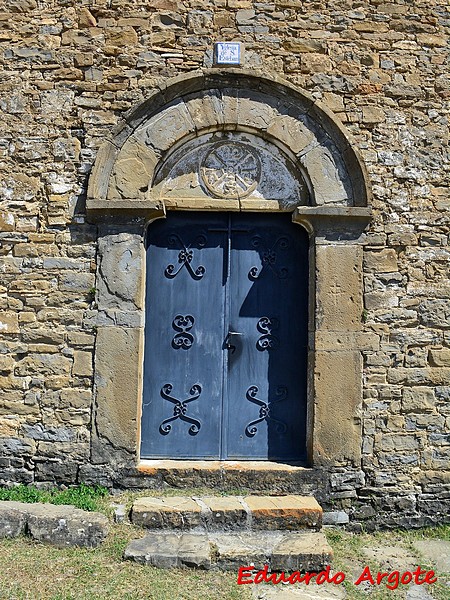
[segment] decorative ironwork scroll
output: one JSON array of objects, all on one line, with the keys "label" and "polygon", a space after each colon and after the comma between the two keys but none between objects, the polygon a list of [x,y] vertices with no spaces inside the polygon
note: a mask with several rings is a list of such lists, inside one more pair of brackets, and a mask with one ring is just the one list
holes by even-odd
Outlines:
[{"label": "decorative ironwork scroll", "polygon": [[[170,247],[178,244],[182,246],[182,248],[178,255],[178,262],[180,266],[176,269],[175,265],[169,264],[165,270],[166,277],[173,279],[185,266],[193,279],[197,280],[201,280],[206,271],[205,266],[199,265],[195,270],[191,264],[193,257],[193,250],[186,246],[181,238],[178,234],[172,234],[168,239]],[[196,243],[202,247],[205,245],[207,240],[205,236],[201,235],[196,238]]]},{"label": "decorative ironwork scroll", "polygon": [[[277,433],[282,434],[286,433],[287,429],[287,425],[271,416],[269,402],[264,402],[256,397],[258,393],[259,389],[257,386],[252,386],[246,391],[246,396],[249,401],[260,406],[259,414],[259,418],[252,421],[245,427],[245,432],[248,437],[254,437],[258,431],[256,425],[264,421],[272,421],[276,426]],[[270,402],[271,405],[279,402],[287,398],[288,389],[282,385],[277,388],[276,395],[278,397]]]},{"label": "decorative ironwork scroll", "polygon": [[266,266],[271,269],[278,279],[286,279],[289,274],[289,268],[282,266],[277,268],[277,262],[278,256],[276,250],[284,250],[288,248],[290,244],[289,239],[285,236],[279,237],[269,249],[263,245],[261,236],[254,236],[251,241],[253,247],[261,251],[262,268],[255,266],[249,270],[248,276],[250,280],[254,281],[258,279]]},{"label": "decorative ironwork scroll", "polygon": [[273,318],[265,317],[261,317],[257,323],[257,327],[258,331],[263,334],[257,339],[256,346],[258,350],[263,351],[272,349],[276,348],[279,344],[279,339],[271,333],[273,329],[278,329],[279,324],[277,319]]},{"label": "decorative ironwork scroll", "polygon": [[191,347],[195,339],[193,335],[190,331],[194,325],[195,321],[194,317],[191,315],[177,315],[173,320],[172,325],[173,329],[178,332],[172,339],[172,345],[174,349],[183,349],[187,350]]},{"label": "decorative ironwork scroll", "polygon": [[182,401],[175,398],[170,395],[173,388],[172,384],[168,383],[163,386],[160,391],[162,398],[169,401],[174,404],[173,412],[173,416],[162,421],[159,428],[161,434],[165,435],[169,434],[172,428],[171,423],[176,420],[179,419],[191,424],[191,425],[188,431],[190,435],[196,435],[199,431],[201,427],[201,422],[198,420],[186,415],[189,403],[199,398],[203,388],[198,384],[193,385],[189,391],[190,397]]}]

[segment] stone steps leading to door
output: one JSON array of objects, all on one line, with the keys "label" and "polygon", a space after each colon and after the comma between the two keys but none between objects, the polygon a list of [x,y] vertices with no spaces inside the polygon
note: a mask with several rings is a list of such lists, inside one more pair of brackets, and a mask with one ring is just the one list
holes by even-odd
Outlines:
[{"label": "stone steps leading to door", "polygon": [[333,553],[323,533],[306,531],[300,532],[263,531],[239,533],[222,533],[200,532],[194,533],[153,531],[140,539],[132,540],[124,551],[124,558],[143,564],[164,568],[193,567],[207,569],[216,568],[222,570],[229,570],[238,572],[241,567],[253,567],[255,571],[263,570],[266,564],[269,571],[290,573],[294,571],[305,572],[320,572],[331,563]]},{"label": "stone steps leading to door", "polygon": [[224,530],[282,530],[295,531],[305,529],[320,530],[322,523],[322,509],[314,497],[309,496],[287,495],[285,496],[235,496],[187,497],[183,496],[173,497],[141,497],[134,502],[131,514],[131,521],[136,525],[150,529],[161,530],[161,529],[180,530],[204,529],[209,531]]},{"label": "stone steps leading to door", "polygon": [[182,567],[214,568],[238,571],[240,567],[252,566],[256,569],[263,569],[267,564],[270,571],[321,571],[331,563],[332,551],[320,529],[322,525],[322,508],[312,496],[287,495],[283,496],[269,496],[149,497],[135,499],[131,513],[132,523],[150,530],[145,537],[131,541],[124,553],[124,557],[138,562],[163,568]]}]

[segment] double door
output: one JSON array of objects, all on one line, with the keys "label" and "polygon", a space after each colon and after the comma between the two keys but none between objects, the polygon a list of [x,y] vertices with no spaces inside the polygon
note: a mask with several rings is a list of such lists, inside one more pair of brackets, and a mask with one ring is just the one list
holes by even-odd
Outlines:
[{"label": "double door", "polygon": [[176,213],[149,226],[147,239],[146,310],[143,401],[141,432],[141,458],[231,459],[301,461],[305,459],[308,265],[308,242],[306,232],[290,221],[290,215],[239,213]]}]

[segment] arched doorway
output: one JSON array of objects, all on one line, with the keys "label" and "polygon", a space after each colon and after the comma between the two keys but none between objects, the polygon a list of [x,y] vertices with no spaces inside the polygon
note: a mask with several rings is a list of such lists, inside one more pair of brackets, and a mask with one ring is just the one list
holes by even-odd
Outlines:
[{"label": "arched doorway", "polygon": [[[306,94],[279,80],[254,76],[241,70],[215,70],[183,77],[154,92],[149,99],[127,115],[112,139],[101,147],[89,183],[87,206],[89,218],[99,222],[98,316],[95,364],[97,390],[93,426],[92,461],[109,465],[114,472],[140,464],[140,427],[144,385],[145,307],[152,303],[145,291],[145,249],[143,238],[149,223],[159,219],[170,224],[172,212],[192,211],[196,214],[217,215],[241,214],[284,217],[309,231],[309,282],[306,453],[309,465],[329,467],[347,465],[360,468],[361,428],[358,411],[362,400],[362,246],[364,229],[370,219],[369,188],[364,166],[341,124],[330,112]],[[168,376],[154,387],[166,409],[174,403],[160,395],[173,396],[177,401],[195,396],[198,390],[187,379],[178,393],[163,386],[175,384]],[[176,317],[193,316],[187,309],[171,316],[172,336],[192,331],[173,329]],[[173,265],[174,273],[181,265],[183,277],[189,270],[179,262],[180,248],[173,248],[177,256],[163,268]],[[175,416],[172,410],[153,419],[157,426]],[[232,323],[223,318],[224,334]],[[248,406],[255,404],[246,397],[252,383],[244,391]],[[262,398],[254,393],[265,404],[272,394]],[[226,457],[222,444],[219,456]],[[148,456],[160,455],[152,449]]]}]

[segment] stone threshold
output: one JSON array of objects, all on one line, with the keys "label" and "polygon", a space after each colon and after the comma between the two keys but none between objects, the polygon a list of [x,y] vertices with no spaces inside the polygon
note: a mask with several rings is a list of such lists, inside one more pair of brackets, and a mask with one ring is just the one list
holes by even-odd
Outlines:
[{"label": "stone threshold", "polygon": [[225,461],[219,460],[157,459],[146,459],[140,461],[137,466],[137,470],[142,473],[153,475],[157,474],[159,470],[168,471],[173,470],[220,471],[224,472],[229,471],[279,471],[297,472],[302,471],[310,471],[310,469],[299,463],[282,463],[270,461]]},{"label": "stone threshold", "polygon": [[196,460],[155,459],[151,460],[141,460],[135,468],[135,474],[127,482],[128,486],[162,488],[168,486],[178,488],[200,488],[205,487],[224,491],[231,490],[249,490],[256,494],[262,493],[275,495],[284,494],[296,494],[309,495],[314,493],[319,488],[317,470],[298,463],[285,463],[269,461],[248,461]]}]

